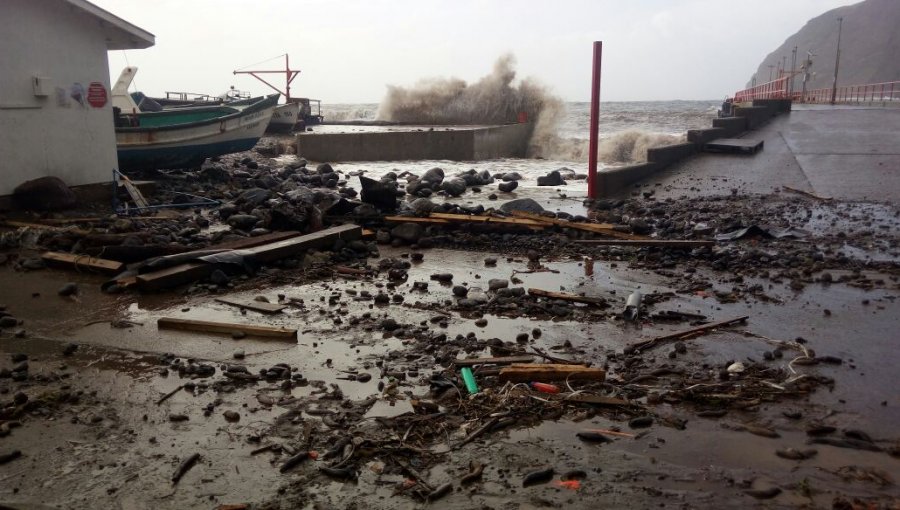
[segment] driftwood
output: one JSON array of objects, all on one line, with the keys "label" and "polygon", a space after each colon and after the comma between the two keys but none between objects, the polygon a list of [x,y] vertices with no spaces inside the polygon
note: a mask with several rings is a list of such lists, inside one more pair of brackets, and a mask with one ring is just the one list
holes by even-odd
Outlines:
[{"label": "driftwood", "polygon": [[158,329],[170,329],[211,333],[230,334],[234,332],[241,332],[247,335],[251,336],[280,339],[292,341],[296,340],[297,329],[293,329],[276,327],[231,323],[226,323],[162,317],[158,319],[157,323]]},{"label": "driftwood", "polygon": [[603,298],[599,297],[582,296],[574,294],[550,291],[532,288],[528,290],[529,295],[537,297],[543,297],[551,299],[556,299],[579,303],[590,304],[602,307],[608,307],[607,301]]},{"label": "driftwood", "polygon": [[501,369],[499,375],[501,381],[521,382],[563,380],[586,380],[603,381],[605,377],[605,371],[601,369],[588,367],[581,365],[549,364],[515,364]]},{"label": "driftwood", "polygon": [[624,350],[625,354],[635,354],[669,341],[683,340],[707,333],[714,329],[746,321],[750,316],[743,316],[735,318],[713,322],[686,330],[656,337],[627,346]]}]

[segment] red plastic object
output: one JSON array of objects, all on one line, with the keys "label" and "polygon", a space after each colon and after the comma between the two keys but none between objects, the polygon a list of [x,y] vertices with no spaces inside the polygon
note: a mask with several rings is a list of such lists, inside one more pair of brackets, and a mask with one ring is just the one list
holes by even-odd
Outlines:
[{"label": "red plastic object", "polygon": [[560,392],[559,387],[549,384],[537,382],[533,382],[529,384],[533,390],[544,393],[550,393],[555,394]]}]

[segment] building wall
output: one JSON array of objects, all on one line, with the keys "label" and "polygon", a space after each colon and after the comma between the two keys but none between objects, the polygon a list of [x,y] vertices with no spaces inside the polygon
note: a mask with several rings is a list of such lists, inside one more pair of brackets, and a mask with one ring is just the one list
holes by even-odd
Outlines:
[{"label": "building wall", "polygon": [[[110,102],[100,108],[91,107],[85,97],[83,105],[71,96],[73,85],[80,82],[86,94],[89,83],[101,82],[109,95],[109,76],[106,41],[97,20],[74,9],[67,4],[51,0],[1,0],[0,5],[0,196],[7,195],[22,182],[44,176],[58,176],[70,186],[110,181],[112,169],[117,166],[114,129]],[[31,80],[34,76],[44,77],[46,97],[35,97]]]}]

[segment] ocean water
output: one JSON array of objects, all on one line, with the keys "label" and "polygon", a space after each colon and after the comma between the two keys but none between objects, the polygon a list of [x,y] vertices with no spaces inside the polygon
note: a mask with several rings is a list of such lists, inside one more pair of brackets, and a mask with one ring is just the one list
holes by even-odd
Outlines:
[{"label": "ocean water", "polygon": [[[333,165],[344,172],[362,173],[375,179],[391,171],[401,176],[405,172],[420,175],[432,167],[441,167],[448,176],[467,170],[488,170],[491,174],[517,172],[523,176],[515,193],[499,193],[498,201],[526,197],[535,198],[549,209],[574,213],[583,212],[582,202],[587,193],[586,181],[582,179],[569,180],[564,187],[538,187],[536,178],[553,170],[568,169],[580,174],[587,174],[587,150],[589,135],[589,102],[567,102],[554,112],[554,122],[535,135],[533,157],[460,162],[435,160],[413,161],[338,162]],[[688,129],[709,128],[720,104],[718,100],[703,101],[601,102],[599,165],[600,170],[643,161],[648,147],[681,142]],[[322,110],[326,123],[334,122],[384,119],[378,104],[323,104]],[[477,191],[469,191],[461,197],[447,200],[469,205],[482,204],[487,207],[497,203],[487,197],[496,191],[495,183]],[[350,132],[373,129],[388,130],[403,127],[376,127],[344,125],[322,125],[312,129],[321,132]]]}]

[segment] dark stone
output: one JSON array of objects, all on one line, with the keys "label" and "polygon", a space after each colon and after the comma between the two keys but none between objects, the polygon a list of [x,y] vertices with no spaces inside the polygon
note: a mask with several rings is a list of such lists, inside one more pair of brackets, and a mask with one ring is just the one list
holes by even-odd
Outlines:
[{"label": "dark stone", "polygon": [[323,163],[316,166],[316,172],[321,175],[334,173],[334,171],[332,167],[329,163]]},{"label": "dark stone", "polygon": [[543,207],[533,199],[529,198],[518,199],[512,200],[501,205],[499,209],[505,213],[510,213],[513,211],[519,211],[536,214],[544,212]]},{"label": "dark stone", "polygon": [[77,206],[77,198],[68,186],[60,179],[56,177],[49,176],[27,181],[17,186],[13,191],[13,200],[19,208],[33,210],[58,210],[71,208]]},{"label": "dark stone", "polygon": [[441,188],[448,196],[455,197],[462,195],[466,190],[467,185],[466,181],[460,178],[453,178],[442,182]]},{"label": "dark stone", "polygon": [[422,183],[426,183],[432,188],[441,184],[445,177],[444,171],[440,168],[436,167],[426,171],[420,180]]},{"label": "dark stone", "polygon": [[70,296],[74,295],[78,293],[78,285],[73,282],[69,282],[62,286],[58,291],[58,295],[63,296]]},{"label": "dark stone", "polygon": [[452,292],[454,296],[461,297],[466,297],[468,293],[469,289],[466,287],[461,285],[457,285],[452,288]]},{"label": "dark stone", "polygon": [[215,269],[210,276],[210,281],[216,285],[223,286],[227,285],[230,281],[230,279],[226,273],[219,269]]},{"label": "dark stone", "polygon": [[518,181],[509,181],[507,182],[501,182],[498,186],[498,190],[502,192],[511,192],[518,187]]},{"label": "dark stone", "polygon": [[517,172],[509,172],[511,173],[506,173],[502,175],[501,179],[506,182],[522,180],[522,175]]},{"label": "dark stone", "polygon": [[237,214],[228,218],[227,223],[233,228],[244,230],[250,230],[260,221],[256,216],[244,214]]},{"label": "dark stone", "polygon": [[644,235],[650,233],[651,229],[650,225],[642,218],[633,218],[629,223],[633,233],[640,235]]},{"label": "dark stone", "polygon": [[424,232],[423,228],[420,224],[414,223],[403,223],[391,229],[391,236],[394,238],[398,238],[410,244],[415,244],[420,239]]},{"label": "dark stone", "polygon": [[565,185],[565,181],[563,180],[559,171],[555,170],[550,172],[547,176],[539,177],[538,176],[537,183],[538,186],[556,186]]},{"label": "dark stone", "polygon": [[255,207],[260,205],[270,198],[272,194],[270,191],[260,188],[252,188],[245,191],[238,198],[238,203],[245,204],[251,207]]},{"label": "dark stone", "polygon": [[361,197],[362,202],[368,203],[382,210],[393,211],[397,209],[397,190],[393,182],[382,182],[362,176],[359,176],[362,188]]},{"label": "dark stone", "polygon": [[18,321],[15,317],[9,316],[0,317],[0,328],[10,328],[14,327],[18,325]]}]

